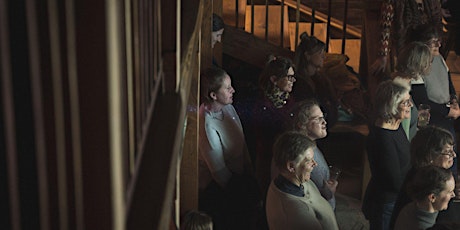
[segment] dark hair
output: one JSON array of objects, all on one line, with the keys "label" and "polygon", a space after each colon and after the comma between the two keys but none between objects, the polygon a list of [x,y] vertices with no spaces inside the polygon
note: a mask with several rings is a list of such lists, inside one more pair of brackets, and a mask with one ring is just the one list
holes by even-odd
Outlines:
[{"label": "dark hair", "polygon": [[212,92],[216,92],[222,87],[223,81],[226,75],[229,75],[223,69],[216,67],[210,67],[203,72],[200,79],[201,83],[200,85],[201,89],[201,96],[202,102],[208,103],[213,101],[213,100],[210,96],[211,91]]},{"label": "dark hair", "polygon": [[306,150],[315,146],[315,143],[306,136],[298,132],[287,132],[279,136],[275,142],[273,146],[273,156],[275,164],[280,171],[285,171],[284,167],[285,167],[287,162],[292,161],[298,161],[298,157],[306,151]]},{"label": "dark hair", "polygon": [[421,42],[415,41],[410,43],[402,49],[399,53],[397,60],[396,69],[398,72],[408,74],[412,78],[416,78],[418,75],[423,74],[428,70],[431,65],[431,58],[432,60],[431,52],[428,46]]},{"label": "dark hair", "polygon": [[272,90],[273,88],[273,84],[270,80],[271,76],[275,76],[277,80],[278,79],[282,78],[287,76],[289,68],[293,67],[292,61],[290,59],[283,57],[280,56],[276,57],[272,55],[270,55],[269,60],[266,64],[264,69],[261,74],[259,78],[259,84],[262,89],[262,91]]},{"label": "dark hair", "polygon": [[416,134],[412,140],[410,149],[411,155],[411,163],[413,167],[417,168],[429,165],[431,165],[433,160],[440,156],[443,149],[446,144],[454,145],[454,141],[452,136],[449,131],[445,130],[445,129],[433,126],[427,126],[427,127],[420,129]]},{"label": "dark hair", "polygon": [[409,30],[409,38],[408,42],[418,41],[424,43],[428,42],[429,41],[434,38],[441,38],[441,32],[432,24],[421,24]]},{"label": "dark hair", "polygon": [[183,218],[180,230],[210,230],[212,225],[212,218],[208,215],[202,212],[196,210],[192,210],[188,212],[187,212]]},{"label": "dark hair", "polygon": [[431,165],[418,168],[412,180],[408,183],[406,188],[409,195],[413,200],[417,201],[421,201],[431,194],[439,195],[446,187],[446,183],[452,176],[452,172],[448,169],[443,168],[436,166]]},{"label": "dark hair", "polygon": [[311,116],[311,108],[312,110],[313,106],[317,106],[320,107],[319,103],[316,99],[310,98],[312,99],[306,99],[297,103],[296,104],[293,110],[294,117],[293,119],[292,126],[293,130],[300,130],[300,125],[302,125],[306,124],[309,120]]},{"label": "dark hair", "polygon": [[[300,37],[301,41],[297,47],[296,47],[294,59],[294,64],[296,68],[298,74],[297,75],[301,78],[306,78],[307,74],[306,71],[308,63],[307,59],[307,55],[311,55],[316,53],[325,49],[325,43],[319,40],[315,37],[314,36],[310,36],[305,32],[300,35]],[[314,83],[312,82],[307,83],[314,89]],[[310,79],[306,79],[310,81],[312,80]]]},{"label": "dark hair", "polygon": [[212,32],[214,32],[218,31],[222,29],[224,29],[225,24],[224,23],[223,19],[218,15],[214,13],[213,12],[212,21]]}]

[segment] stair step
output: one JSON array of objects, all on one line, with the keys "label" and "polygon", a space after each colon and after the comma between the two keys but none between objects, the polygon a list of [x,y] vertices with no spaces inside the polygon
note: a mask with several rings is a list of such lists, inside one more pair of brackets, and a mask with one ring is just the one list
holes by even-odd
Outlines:
[{"label": "stair step", "polygon": [[[283,47],[288,48],[290,47],[289,35],[289,31],[288,26],[289,26],[288,13],[288,8],[286,5],[283,9],[284,15],[283,19],[281,19],[281,6],[275,5],[268,5],[268,25],[269,23],[268,32],[268,36],[267,40],[271,43],[279,46],[281,43],[281,23],[283,23]],[[254,29],[253,33],[256,38],[265,39],[265,32],[267,27],[265,18],[266,16],[266,5],[258,5],[254,7]],[[245,31],[251,33],[251,6],[246,6],[245,27]]]}]

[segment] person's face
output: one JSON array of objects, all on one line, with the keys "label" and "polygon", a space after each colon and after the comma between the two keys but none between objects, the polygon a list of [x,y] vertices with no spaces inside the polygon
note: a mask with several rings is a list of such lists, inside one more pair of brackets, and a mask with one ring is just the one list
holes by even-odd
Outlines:
[{"label": "person's face", "polygon": [[448,208],[448,204],[451,198],[455,197],[454,189],[455,187],[455,182],[453,177],[452,175],[448,181],[446,181],[446,185],[444,189],[438,194],[434,196],[434,201],[432,201],[433,208],[438,211],[445,210]]},{"label": "person's face", "polygon": [[427,42],[425,43],[430,49],[432,56],[436,56],[440,55],[439,48],[440,50],[441,44],[441,40],[438,38],[432,38]]},{"label": "person's face", "polygon": [[309,58],[307,58],[311,65],[316,66],[314,67],[319,68],[323,67],[325,56],[325,50],[323,49],[313,54],[309,55]]},{"label": "person's face", "polygon": [[401,120],[410,118],[411,114],[411,108],[413,105],[409,93],[407,93],[403,95],[403,99],[399,105],[399,109],[400,117]]},{"label": "person's face", "polygon": [[456,154],[453,149],[453,145],[447,144],[446,144],[443,149],[440,155],[433,161],[433,165],[447,169],[449,169],[453,164],[454,158],[456,158]]},{"label": "person's face", "polygon": [[309,181],[311,176],[311,173],[314,167],[318,166],[317,165],[316,161],[314,159],[314,153],[312,148],[309,148],[302,154],[298,157],[299,160],[297,164],[294,166],[295,174],[300,183],[303,183]]},{"label": "person's face", "polygon": [[214,48],[214,46],[217,42],[221,42],[222,35],[224,31],[224,29],[219,30],[214,32],[212,32],[212,48]]},{"label": "person's face", "polygon": [[292,67],[291,67],[288,69],[287,76],[283,77],[279,79],[275,82],[277,88],[278,87],[281,91],[290,93],[292,90],[293,85],[296,80],[296,79],[294,76],[294,71]]},{"label": "person's face", "polygon": [[233,94],[235,91],[231,84],[231,80],[229,76],[226,74],[222,83],[222,85],[220,89],[216,92],[211,92],[211,98],[213,98],[214,102],[223,105],[227,105],[233,103]]},{"label": "person's face", "polygon": [[309,119],[306,127],[307,129],[307,135],[310,139],[314,140],[319,139],[326,137],[327,133],[327,129],[326,125],[327,123],[324,116],[325,116],[319,107],[319,106],[316,105],[311,108],[311,115]]}]

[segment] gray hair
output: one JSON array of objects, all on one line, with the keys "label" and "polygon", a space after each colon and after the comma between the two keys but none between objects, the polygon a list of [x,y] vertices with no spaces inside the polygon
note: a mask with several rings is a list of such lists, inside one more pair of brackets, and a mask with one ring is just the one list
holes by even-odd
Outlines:
[{"label": "gray hair", "polygon": [[375,116],[385,121],[389,121],[395,118],[399,114],[399,110],[398,108],[400,104],[403,100],[403,96],[410,91],[410,85],[396,80],[386,80],[388,81],[381,82],[377,88],[374,104],[374,108]]},{"label": "gray hair", "polygon": [[299,162],[299,156],[307,150],[316,146],[315,143],[306,136],[298,132],[287,132],[279,136],[274,144],[273,149],[273,157],[275,164],[280,171],[286,171],[285,167],[288,162],[292,161]]}]

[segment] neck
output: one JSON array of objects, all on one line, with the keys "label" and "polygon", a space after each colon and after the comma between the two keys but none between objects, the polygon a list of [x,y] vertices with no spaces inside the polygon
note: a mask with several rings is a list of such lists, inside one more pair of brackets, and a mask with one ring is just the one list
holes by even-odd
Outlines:
[{"label": "neck", "polygon": [[223,110],[221,109],[225,106],[221,104],[214,101],[215,102],[210,103],[205,105],[206,110],[213,112],[219,112]]},{"label": "neck", "polygon": [[375,123],[376,126],[379,127],[390,130],[396,130],[398,129],[401,122],[401,121],[399,118],[398,120],[392,119],[388,121],[384,121],[383,119],[377,119]]},{"label": "neck", "polygon": [[286,172],[280,172],[281,175],[291,182],[297,186],[300,186],[301,184],[300,180],[296,177],[294,173]]},{"label": "neck", "polygon": [[427,199],[428,200],[420,201],[416,201],[416,205],[419,210],[421,210],[431,213],[437,212],[436,211],[433,207],[430,201]]}]

